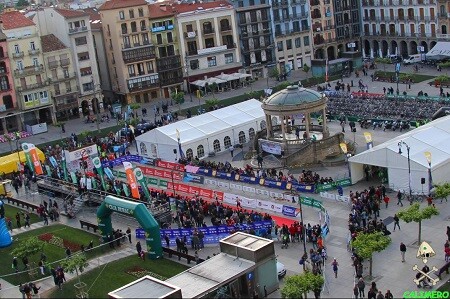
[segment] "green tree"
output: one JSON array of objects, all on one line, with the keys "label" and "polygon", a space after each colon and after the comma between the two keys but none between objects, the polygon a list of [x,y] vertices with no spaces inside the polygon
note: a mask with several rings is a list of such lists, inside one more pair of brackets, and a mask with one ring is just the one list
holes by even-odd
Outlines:
[{"label": "green tree", "polygon": [[206,106],[208,111],[210,111],[212,107],[216,106],[217,104],[218,106],[219,101],[217,99],[213,98],[214,99],[207,99],[205,102],[205,106]]},{"label": "green tree", "polygon": [[25,7],[29,5],[29,2],[25,0],[18,0],[17,4],[16,2],[16,7],[18,8]]},{"label": "green tree", "polygon": [[281,295],[283,299],[307,298],[308,292],[314,291],[321,290],[324,283],[324,278],[320,275],[316,275],[309,271],[305,271],[304,273],[297,275],[290,276],[285,279],[285,283],[281,290]]},{"label": "green tree", "polygon": [[66,272],[73,273],[75,272],[79,283],[81,283],[80,276],[80,275],[89,264],[86,257],[84,253],[79,253],[73,255],[66,259],[61,261],[60,265],[64,270]]},{"label": "green tree", "polygon": [[375,59],[375,63],[379,64],[383,64],[384,72],[386,69],[386,64],[392,64],[392,61],[390,60],[392,59],[379,57]]},{"label": "green tree", "polygon": [[89,131],[83,131],[79,134],[80,142],[85,140],[87,137],[91,132]]},{"label": "green tree", "polygon": [[27,239],[19,243],[19,244],[16,248],[12,250],[11,255],[15,256],[19,258],[28,257],[32,256],[40,252],[42,252],[46,243],[43,241],[39,240],[37,236],[35,236]]},{"label": "green tree", "polygon": [[403,82],[410,81],[408,80],[413,80],[414,77],[413,74],[412,74],[403,73],[399,75],[399,80]]},{"label": "green tree", "polygon": [[438,184],[433,186],[434,188],[434,197],[437,199],[441,199],[441,201],[444,199],[448,200],[447,199],[447,197],[450,196],[450,183],[446,182],[447,183]]},{"label": "green tree", "polygon": [[450,82],[450,77],[446,75],[441,75],[435,78],[435,82],[441,83],[444,82]]},{"label": "green tree", "polygon": [[408,208],[402,210],[397,213],[398,217],[402,220],[406,222],[406,223],[415,222],[419,224],[418,243],[419,246],[421,242],[421,225],[423,220],[428,219],[435,215],[439,215],[439,211],[436,208],[432,206],[428,206],[422,209],[420,209],[420,205],[419,203],[415,203]]},{"label": "green tree", "polygon": [[177,93],[172,93],[171,98],[172,96],[172,100],[178,105],[178,110],[179,112],[181,108],[180,106],[183,102],[184,104],[184,92],[175,92]]},{"label": "green tree", "polygon": [[141,105],[137,103],[134,103],[130,104],[130,106],[131,110],[132,109],[135,120],[138,116],[136,110],[138,110],[141,106]]},{"label": "green tree", "polygon": [[218,87],[217,83],[213,82],[213,83],[207,85],[207,89],[212,93],[213,97],[214,99],[215,97],[215,91],[216,91]]},{"label": "green tree", "polygon": [[357,253],[361,258],[369,260],[369,275],[372,276],[373,254],[375,252],[381,252],[389,246],[391,242],[391,238],[385,235],[381,232],[375,232],[373,233],[359,233],[356,238],[352,241],[351,245],[355,248]]},{"label": "green tree", "polygon": [[275,67],[273,68],[272,68],[270,72],[269,77],[274,79],[278,79],[278,78],[280,74],[279,70],[277,70],[279,69]]},{"label": "green tree", "polygon": [[310,67],[305,63],[303,66],[303,71],[306,73],[308,73],[310,69]]}]

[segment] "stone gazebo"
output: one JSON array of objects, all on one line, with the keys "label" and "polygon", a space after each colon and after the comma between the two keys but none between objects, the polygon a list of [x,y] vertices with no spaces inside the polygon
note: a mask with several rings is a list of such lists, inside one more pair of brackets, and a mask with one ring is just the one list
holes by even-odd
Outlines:
[{"label": "stone gazebo", "polygon": [[[299,164],[298,160],[307,158],[312,163],[316,163],[326,158],[327,156],[339,153],[339,144],[340,138],[330,141],[326,113],[327,99],[325,95],[312,90],[297,86],[288,86],[287,88],[276,93],[263,101],[262,108],[266,116],[266,129],[260,132],[259,137],[259,147],[262,148],[261,143],[263,138],[270,143],[270,147],[281,148],[281,163],[286,166]],[[318,113],[322,119],[322,125],[313,125],[311,119],[311,113]],[[299,117],[303,116],[303,122]]]}]

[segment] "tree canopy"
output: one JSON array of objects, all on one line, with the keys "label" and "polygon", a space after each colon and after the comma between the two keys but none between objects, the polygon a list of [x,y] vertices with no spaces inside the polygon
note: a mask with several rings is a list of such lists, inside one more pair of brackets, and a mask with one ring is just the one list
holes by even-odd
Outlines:
[{"label": "tree canopy", "polygon": [[439,211],[434,207],[432,206],[428,206],[422,209],[420,209],[420,205],[419,203],[415,203],[408,208],[400,211],[397,214],[399,218],[407,223],[414,222],[420,223],[422,220],[429,219],[433,216],[435,215],[439,215]]},{"label": "tree canopy", "polygon": [[81,253],[79,254],[75,254],[64,260],[62,260],[60,264],[64,271],[71,273],[76,272],[78,275],[78,270],[81,274],[88,265],[87,259],[85,255],[86,254]]},{"label": "tree canopy", "polygon": [[434,190],[435,198],[439,198],[444,199],[450,196],[450,183],[446,182],[446,183],[434,185]]},{"label": "tree canopy", "polygon": [[352,242],[352,246],[357,249],[357,254],[364,259],[371,259],[374,252],[380,252],[385,249],[389,246],[391,242],[391,238],[385,235],[381,232],[376,232],[372,233],[359,233],[356,237]]},{"label": "tree canopy", "polygon": [[286,299],[303,298],[308,292],[316,290],[321,289],[324,283],[324,278],[320,275],[316,275],[309,271],[305,271],[304,273],[297,275],[290,276],[285,279],[285,283],[281,291],[282,298]]},{"label": "tree canopy", "polygon": [[43,241],[39,240],[37,236],[35,236],[27,239],[19,243],[19,244],[10,254],[19,258],[28,257],[40,252],[42,252],[44,247],[46,243]]}]

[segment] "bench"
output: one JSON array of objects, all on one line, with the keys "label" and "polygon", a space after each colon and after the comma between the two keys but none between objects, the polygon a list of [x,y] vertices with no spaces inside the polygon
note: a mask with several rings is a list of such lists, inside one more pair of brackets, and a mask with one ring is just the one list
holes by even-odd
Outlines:
[{"label": "bench", "polygon": [[441,267],[437,273],[435,273],[439,278],[440,279],[441,279],[441,275],[445,272],[447,273],[445,274],[449,274],[449,272],[450,262],[448,262],[443,266]]},{"label": "bench", "polygon": [[79,221],[82,229],[85,225],[88,231],[89,231],[90,228],[93,228],[94,232],[96,232],[98,228],[98,225],[90,222],[89,221],[79,220]]},{"label": "bench", "polygon": [[[165,247],[163,247],[163,252],[167,253],[171,259],[172,255],[178,256],[178,259],[180,262],[181,258],[185,258],[187,260],[187,264],[190,264],[191,261],[195,261],[195,257],[191,255],[176,251],[176,250]],[[199,263],[203,262],[204,260],[199,258]]]},{"label": "bench", "polygon": [[34,204],[18,199],[13,198],[11,197],[7,197],[7,203],[12,203],[13,205],[15,204],[19,207],[21,204],[22,208],[31,209],[32,212],[35,212],[36,209],[36,212],[39,207],[38,205]]}]

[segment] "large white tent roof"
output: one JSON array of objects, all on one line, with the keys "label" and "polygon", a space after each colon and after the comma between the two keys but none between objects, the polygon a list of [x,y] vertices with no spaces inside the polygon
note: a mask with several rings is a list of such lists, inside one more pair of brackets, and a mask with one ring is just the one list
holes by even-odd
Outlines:
[{"label": "large white tent roof", "polygon": [[146,141],[161,144],[173,144],[177,142],[177,129],[180,133],[180,140],[181,144],[186,144],[201,139],[205,139],[207,136],[219,133],[260,118],[264,118],[264,113],[261,107],[261,102],[255,99],[251,99],[240,103],[187,119],[156,128],[148,132],[137,137],[137,141]]},{"label": "large white tent roof", "polygon": [[405,145],[402,145],[402,155],[403,159],[399,159],[399,142],[404,141],[410,148],[411,170],[420,170],[424,168],[428,168],[428,164],[424,152],[430,152],[432,156],[432,164],[433,168],[437,168],[442,164],[446,164],[450,159],[450,116],[446,116],[438,119],[386,142],[372,148],[350,158],[348,162],[387,167],[392,167],[404,169],[408,167],[404,160],[407,159],[407,150]]}]

